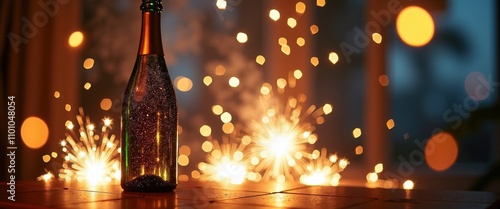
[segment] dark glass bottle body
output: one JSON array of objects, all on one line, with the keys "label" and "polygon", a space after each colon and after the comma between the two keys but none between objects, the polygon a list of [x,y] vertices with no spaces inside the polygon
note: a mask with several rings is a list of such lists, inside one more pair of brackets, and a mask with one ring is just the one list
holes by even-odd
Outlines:
[{"label": "dark glass bottle body", "polygon": [[142,16],[142,23],[141,36],[138,55],[129,81],[124,94],[121,123],[122,127],[121,136],[121,186],[125,191],[142,192],[167,192],[175,189],[178,182],[177,178],[178,174],[177,167],[178,148],[177,127],[178,120],[177,109],[177,102],[173,85],[164,59],[160,31],[161,5],[160,0],[144,0],[141,6]]}]

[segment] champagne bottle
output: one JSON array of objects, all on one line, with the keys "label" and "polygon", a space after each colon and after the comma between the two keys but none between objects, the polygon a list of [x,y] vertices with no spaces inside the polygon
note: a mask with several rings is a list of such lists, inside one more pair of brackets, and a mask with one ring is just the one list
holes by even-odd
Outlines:
[{"label": "champagne bottle", "polygon": [[174,89],[164,58],[161,37],[160,21],[162,8],[161,0],[142,0],[141,8],[142,14],[142,24],[141,35],[137,59],[125,91],[122,109],[121,128],[121,186],[125,191],[142,192],[167,192],[175,189],[178,182],[177,178],[178,174],[177,164],[178,150],[177,125],[178,121],[177,102]]}]

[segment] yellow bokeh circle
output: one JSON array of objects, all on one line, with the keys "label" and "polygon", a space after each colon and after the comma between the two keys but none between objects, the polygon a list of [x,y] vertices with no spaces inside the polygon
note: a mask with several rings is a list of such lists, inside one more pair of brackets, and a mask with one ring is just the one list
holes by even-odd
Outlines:
[{"label": "yellow bokeh circle", "polygon": [[80,46],[83,41],[84,37],[83,33],[79,31],[75,31],[69,36],[68,40],[68,44],[72,47],[76,47]]},{"label": "yellow bokeh circle", "polygon": [[431,15],[424,9],[420,7],[414,6],[410,6],[403,9],[399,14],[397,18],[396,23],[397,32],[400,38],[407,44],[411,46],[419,47],[425,45],[430,42],[430,41],[434,35],[435,29],[434,21]]},{"label": "yellow bokeh circle", "polygon": [[28,147],[32,149],[36,149],[40,148],[45,145],[48,139],[49,134],[49,130],[47,124],[41,119],[37,117],[29,117],[22,123],[21,130],[21,137],[24,144]]}]

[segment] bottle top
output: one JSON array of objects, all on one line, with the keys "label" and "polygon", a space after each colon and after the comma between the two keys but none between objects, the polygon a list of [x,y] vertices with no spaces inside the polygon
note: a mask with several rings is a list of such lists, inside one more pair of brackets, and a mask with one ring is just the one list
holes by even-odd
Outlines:
[{"label": "bottle top", "polygon": [[142,0],[143,3],[141,4],[140,8],[142,12],[156,12],[160,13],[162,10],[163,9],[161,0]]}]

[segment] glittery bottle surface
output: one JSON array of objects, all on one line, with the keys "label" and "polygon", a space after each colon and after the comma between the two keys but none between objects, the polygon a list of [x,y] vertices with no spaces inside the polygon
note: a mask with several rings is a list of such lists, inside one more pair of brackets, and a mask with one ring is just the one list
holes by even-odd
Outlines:
[{"label": "glittery bottle surface", "polygon": [[177,136],[177,103],[174,89],[163,56],[152,54],[150,55],[139,55],[126,90],[122,110],[122,165],[121,184],[124,191],[147,192],[159,192],[172,191],[177,186],[177,151],[178,147]]}]

